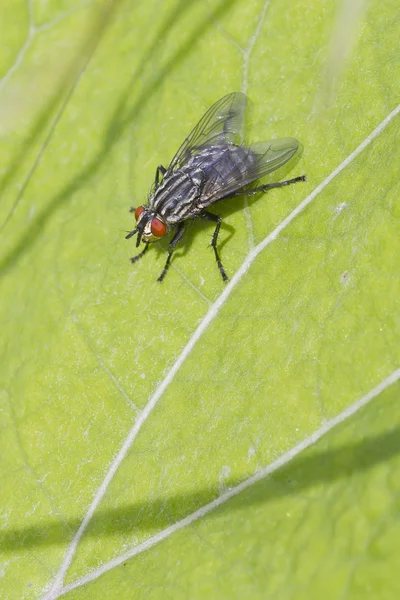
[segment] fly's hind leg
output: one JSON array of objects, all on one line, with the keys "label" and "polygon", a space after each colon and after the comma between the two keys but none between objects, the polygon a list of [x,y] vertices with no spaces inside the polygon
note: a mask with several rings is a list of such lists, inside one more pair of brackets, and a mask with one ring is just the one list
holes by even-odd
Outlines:
[{"label": "fly's hind leg", "polygon": [[168,255],[166,262],[164,266],[163,270],[157,280],[158,282],[162,282],[168,270],[171,260],[173,251],[175,247],[178,243],[182,237],[185,229],[184,223],[182,221],[178,226],[178,228],[175,234],[169,244]]},{"label": "fly's hind leg", "polygon": [[134,263],[142,257],[147,251],[149,247],[149,243],[145,244],[145,247],[139,254],[135,256],[130,259],[132,263]]},{"label": "fly's hind leg", "polygon": [[254,195],[259,193],[268,191],[269,189],[278,188],[293,184],[298,182],[302,182],[306,181],[306,176],[304,175],[289,180],[267,184],[262,185],[255,188],[242,189],[227,196],[223,199],[232,198],[237,196],[248,195]]},{"label": "fly's hind leg", "polygon": [[222,222],[222,218],[210,212],[203,211],[200,216],[205,219],[210,221],[216,223],[216,226],[212,238],[211,245],[214,251],[215,256],[219,271],[221,275],[224,282],[228,281],[229,279],[225,271],[220,258],[217,247],[217,242],[220,229]]},{"label": "fly's hind leg", "polygon": [[262,185],[252,190],[251,189],[252,193],[265,192],[270,189],[274,188],[278,188],[293,184],[299,182],[305,182],[306,180],[306,176],[304,175],[289,180],[268,184]]}]

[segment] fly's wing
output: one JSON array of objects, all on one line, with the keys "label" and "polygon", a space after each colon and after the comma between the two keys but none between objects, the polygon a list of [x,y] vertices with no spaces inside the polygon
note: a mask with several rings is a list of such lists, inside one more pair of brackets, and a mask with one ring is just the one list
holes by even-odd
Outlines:
[{"label": "fly's wing", "polygon": [[171,174],[173,170],[181,167],[193,156],[198,153],[206,146],[232,143],[236,142],[242,128],[245,108],[246,104],[246,97],[243,93],[235,92],[225,96],[216,102],[204,115],[193,130],[185,140],[172,160],[164,177]]},{"label": "fly's wing", "polygon": [[255,181],[279,168],[292,158],[298,149],[299,143],[295,138],[282,138],[266,142],[257,143],[247,146],[227,146],[220,154],[218,159],[208,164],[207,177],[202,192],[201,204],[209,205],[240,190],[251,184]]}]

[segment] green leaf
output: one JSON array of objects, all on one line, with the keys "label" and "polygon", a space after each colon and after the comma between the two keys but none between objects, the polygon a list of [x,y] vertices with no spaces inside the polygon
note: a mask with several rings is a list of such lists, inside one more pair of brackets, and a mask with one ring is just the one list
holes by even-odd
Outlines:
[{"label": "green leaf", "polygon": [[[353,599],[371,597],[397,598],[400,590],[398,579],[393,576],[398,560],[397,548],[399,536],[398,508],[400,427],[393,428],[392,416],[397,410],[399,389],[398,385],[383,394],[359,414],[331,432],[316,445],[267,479],[263,479],[217,509],[213,508],[206,517],[177,531],[163,543],[111,569],[88,585],[87,591],[92,598],[102,597],[103,590],[118,590],[120,599],[132,598],[132,588],[139,597],[158,598],[165,594],[178,598],[290,598],[303,599],[323,597],[329,600],[345,596]],[[85,597],[81,587],[66,595],[72,599]]]},{"label": "green leaf", "polygon": [[[246,598],[397,598],[399,452],[399,317],[400,280],[398,274],[400,204],[398,122],[400,59],[397,49],[400,12],[397,2],[342,3],[292,0],[247,3],[242,0],[151,2],[36,3],[4,5],[0,28],[6,49],[0,63],[1,198],[0,211],[1,360],[0,375],[1,497],[0,596],[7,598],[132,598]],[[166,244],[156,244],[138,264],[130,265],[135,243],[123,240],[133,221],[127,209],[144,202],[158,165],[168,163],[181,142],[212,102],[234,89],[248,93],[254,107],[245,132],[250,142],[291,135],[302,141],[303,153],[291,167],[290,176],[306,173],[309,181],[253,199],[222,203],[215,209],[225,220],[219,242],[224,265],[233,280],[224,287],[209,246],[212,224],[193,224],[162,286],[156,282],[165,260]]]}]

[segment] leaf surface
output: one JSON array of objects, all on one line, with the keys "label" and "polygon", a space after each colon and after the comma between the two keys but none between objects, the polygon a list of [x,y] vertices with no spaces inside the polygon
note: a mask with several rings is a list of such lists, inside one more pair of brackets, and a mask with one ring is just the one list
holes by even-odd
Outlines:
[{"label": "leaf surface", "polygon": [[[7,48],[0,62],[1,199],[0,210],[1,361],[0,365],[1,507],[1,596],[9,599],[66,597],[151,598],[266,598],[365,598],[366,594],[397,599],[396,572],[399,486],[398,436],[399,300],[399,117],[394,113],[399,99],[398,4],[388,0],[362,5],[341,38],[342,15],[331,2],[290,0],[250,3],[242,1],[71,3],[14,2],[2,21]],[[220,203],[215,209],[225,220],[219,242],[224,265],[233,282],[225,289],[209,246],[212,224],[194,223],[177,253],[163,285],[156,282],[165,260],[166,244],[154,245],[140,263],[130,265],[135,243],[123,239],[133,222],[127,208],[144,203],[158,164],[167,165],[184,138],[213,101],[235,89],[247,93],[254,104],[245,129],[250,142],[292,136],[302,141],[303,155],[266,181],[307,173],[308,183],[275,190],[256,199]],[[341,414],[345,420],[315,445],[233,499],[225,495],[331,423]],[[217,498],[228,500],[178,531],[177,524]],[[351,408],[380,384],[379,393],[351,417]],[[94,514],[75,537],[91,504]],[[109,466],[119,467],[104,485]],[[130,435],[125,454],[117,457]],[[118,564],[119,557],[137,554]]]}]

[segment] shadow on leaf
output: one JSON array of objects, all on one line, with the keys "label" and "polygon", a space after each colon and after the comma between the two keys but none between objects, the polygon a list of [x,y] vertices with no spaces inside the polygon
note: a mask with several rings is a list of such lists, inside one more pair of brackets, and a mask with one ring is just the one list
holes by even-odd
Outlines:
[{"label": "shadow on leaf", "polygon": [[[249,488],[208,514],[206,518],[217,518],[223,512],[228,512],[257,504],[266,503],[281,497],[294,496],[314,487],[353,477],[397,456],[400,452],[400,427],[386,433],[335,449],[316,452],[315,448],[310,448],[285,466]],[[143,539],[173,524],[218,498],[217,483],[214,489],[197,490],[168,497],[161,497],[113,509],[97,510],[84,536],[101,538],[118,534],[137,537]],[[58,522],[40,523],[25,528],[3,531],[0,535],[0,546],[4,550],[15,551],[43,545],[68,545],[81,523],[82,516],[63,523]],[[238,485],[240,481],[229,481],[230,488]]]}]

